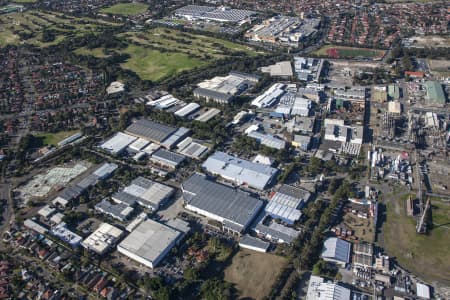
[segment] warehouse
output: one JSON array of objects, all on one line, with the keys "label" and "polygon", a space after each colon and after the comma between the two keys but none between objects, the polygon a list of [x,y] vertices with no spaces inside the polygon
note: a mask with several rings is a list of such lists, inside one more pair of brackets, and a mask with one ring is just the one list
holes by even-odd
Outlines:
[{"label": "warehouse", "polygon": [[167,149],[171,149],[180,141],[189,135],[190,131],[190,129],[182,127],[177,130],[160,144]]},{"label": "warehouse", "polygon": [[159,149],[153,153],[150,159],[152,163],[156,164],[156,165],[171,169],[175,169],[185,160],[185,156],[163,149]]},{"label": "warehouse", "polygon": [[182,108],[176,111],[174,114],[175,115],[182,118],[186,117],[195,112],[198,110],[199,110],[200,106],[199,104],[192,102],[194,103],[190,103]]},{"label": "warehouse", "polygon": [[249,235],[244,235],[240,240],[238,245],[242,248],[248,249],[259,252],[263,252],[263,253],[267,252],[268,248],[270,247],[270,243],[269,242],[265,242],[257,238],[253,237]]},{"label": "warehouse", "polygon": [[111,217],[123,222],[127,220],[134,210],[135,209],[131,206],[124,203],[112,203],[106,199],[103,199],[103,200],[95,205],[95,209],[100,212],[107,215],[111,216]]},{"label": "warehouse", "polygon": [[174,15],[178,17],[184,18],[191,21],[196,20],[200,20],[220,22],[239,23],[244,21],[250,17],[256,14],[256,12],[248,10],[234,9],[222,6],[220,7],[203,6],[197,5],[188,5],[178,9],[174,11]]},{"label": "warehouse", "polygon": [[118,133],[108,140],[99,146],[104,150],[107,151],[112,154],[117,155],[123,152],[127,147],[137,139],[136,137],[120,132],[118,132]]},{"label": "warehouse", "polygon": [[123,231],[118,228],[107,223],[102,223],[99,228],[86,238],[81,244],[85,248],[94,252],[100,255],[104,254],[108,251],[113,248],[116,243],[121,237],[123,235]]},{"label": "warehouse", "polygon": [[129,146],[130,149],[137,152],[142,150],[143,149],[150,143],[149,141],[145,139],[139,138],[130,145]]},{"label": "warehouse", "polygon": [[125,132],[130,135],[138,137],[160,144],[170,136],[175,133],[177,129],[173,127],[157,123],[150,120],[144,119],[140,119],[132,124],[127,128]]},{"label": "warehouse", "polygon": [[112,195],[113,200],[118,203],[124,203],[133,206],[136,202],[140,205],[150,209],[154,211],[158,210],[162,204],[172,196],[175,190],[170,187],[154,181],[147,179],[143,177],[138,177],[132,181],[130,185],[126,187],[121,191]]},{"label": "warehouse", "polygon": [[315,275],[311,275],[309,282],[308,289],[306,297],[306,300],[331,300],[335,299],[344,300],[351,300],[351,290],[337,284],[333,282],[326,282],[324,278]]},{"label": "warehouse", "polygon": [[202,167],[207,171],[215,175],[219,175],[225,179],[239,185],[245,185],[256,189],[263,190],[269,185],[275,181],[279,170],[268,166],[262,165],[238,158],[219,151],[212,155],[203,163]]},{"label": "warehouse", "polygon": [[208,179],[205,175],[198,174],[194,174],[182,184],[183,197],[186,204],[186,209],[190,210],[222,223],[225,230],[238,234],[246,230],[263,206],[263,202],[260,200],[251,196],[247,193],[237,189],[224,185],[220,184]]},{"label": "warehouse", "polygon": [[52,227],[50,231],[52,235],[69,244],[70,246],[75,247],[79,246],[80,243],[82,239],[80,236],[66,228],[66,223],[62,222],[56,226]]},{"label": "warehouse", "polygon": [[263,133],[258,131],[250,131],[247,135],[252,138],[256,140],[261,144],[267,146],[267,147],[279,150],[284,149],[286,146],[286,142],[272,135]]},{"label": "warehouse", "polygon": [[259,77],[254,75],[236,72],[231,72],[226,76],[217,76],[209,80],[206,80],[198,84],[198,88],[195,89],[193,93],[196,98],[203,98],[207,101],[211,101],[222,104],[227,104],[231,102],[235,96],[240,95],[257,84]]},{"label": "warehouse", "polygon": [[439,82],[435,81],[426,81],[424,85],[426,92],[426,98],[427,104],[432,105],[440,106],[444,106],[446,102],[446,97],[441,84]]},{"label": "warehouse", "polygon": [[273,85],[267,90],[262,94],[256,98],[251,102],[252,105],[257,107],[260,108],[264,108],[269,107],[275,104],[275,102],[279,100],[281,96],[285,93],[285,89],[286,85],[281,83],[277,83]]},{"label": "warehouse", "polygon": [[309,199],[311,195],[308,191],[302,189],[287,185],[282,185],[280,189],[272,196],[265,210],[270,215],[274,218],[279,219],[286,223],[291,224],[300,219],[301,215],[300,209],[304,206]]},{"label": "warehouse", "polygon": [[325,240],[321,256],[324,260],[335,263],[343,267],[350,262],[351,244],[344,240],[334,237],[332,237]]},{"label": "warehouse", "polygon": [[208,108],[208,110],[207,110],[198,116],[195,120],[196,121],[203,122],[207,122],[212,119],[219,114],[220,114],[221,111],[219,109],[215,108]]},{"label": "warehouse", "polygon": [[293,242],[295,238],[297,238],[300,233],[300,231],[290,227],[285,226],[276,222],[270,215],[263,213],[258,216],[256,224],[252,229],[259,237],[269,240],[275,243],[283,244],[284,243],[289,244]]},{"label": "warehouse", "polygon": [[118,251],[124,255],[150,268],[156,267],[183,236],[183,233],[175,229],[152,220],[149,219],[144,221],[133,230],[118,246]]},{"label": "warehouse", "polygon": [[178,151],[181,154],[195,159],[199,159],[205,155],[208,152],[209,148],[196,142],[194,142],[192,138],[188,137],[182,141],[177,145]]}]

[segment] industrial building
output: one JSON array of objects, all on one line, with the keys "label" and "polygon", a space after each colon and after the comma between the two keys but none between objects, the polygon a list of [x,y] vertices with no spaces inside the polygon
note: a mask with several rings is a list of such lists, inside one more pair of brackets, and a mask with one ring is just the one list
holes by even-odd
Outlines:
[{"label": "industrial building", "polygon": [[309,116],[312,108],[312,102],[310,99],[303,97],[300,93],[296,92],[288,92],[282,96],[277,107],[274,111],[278,114],[290,116],[302,116],[306,117]]},{"label": "industrial building", "polygon": [[192,138],[189,137],[178,143],[177,147],[178,149],[178,153],[190,157],[190,158],[199,159],[201,158],[208,152],[209,148],[199,143],[195,142],[194,142]]},{"label": "industrial building", "polygon": [[253,138],[259,142],[259,143],[268,147],[271,148],[279,150],[284,149],[286,146],[286,142],[278,137],[258,131],[259,129],[259,125],[251,125],[250,127],[245,130],[245,132],[249,137]]},{"label": "industrial building", "polygon": [[311,145],[311,140],[312,140],[311,136],[299,135],[295,134],[291,143],[294,147],[299,148],[304,151],[308,151],[310,149]]},{"label": "industrial building", "polygon": [[107,151],[112,154],[116,155],[120,154],[132,143],[137,139],[136,137],[120,132],[118,132],[111,138],[99,146],[104,150]]},{"label": "industrial building", "polygon": [[187,117],[195,112],[200,109],[200,105],[198,103],[192,102],[194,103],[189,103],[189,104],[176,111],[174,114],[175,115],[179,117],[183,118]]},{"label": "industrial building", "polygon": [[245,37],[252,41],[273,44],[278,44],[290,46],[298,46],[299,42],[313,35],[317,30],[320,24],[320,19],[301,19],[297,17],[281,16],[275,16],[266,20],[265,20],[260,24],[255,26],[246,32]]},{"label": "industrial building", "polygon": [[159,166],[173,170],[177,168],[185,159],[185,156],[175,153],[164,149],[160,149],[156,151],[155,151],[150,158],[150,161],[155,164]]},{"label": "industrial building", "polygon": [[194,174],[182,184],[183,197],[186,204],[186,209],[190,210],[214,220],[221,222],[225,230],[238,234],[245,231],[263,207],[263,202],[260,200],[251,196],[246,192],[221,184],[215,182],[209,179],[204,175],[198,174]]},{"label": "industrial building", "polygon": [[227,104],[231,102],[233,98],[242,94],[246,91],[252,87],[259,81],[259,77],[255,75],[248,74],[236,72],[231,72],[226,76],[218,76],[213,78],[209,80],[206,80],[198,84],[198,88],[194,89],[194,96],[197,98],[203,99],[221,104]]},{"label": "industrial building", "polygon": [[338,141],[343,143],[347,142],[355,144],[363,144],[363,139],[364,127],[359,125],[351,125],[353,126],[344,125],[344,120],[325,119],[325,137],[324,135],[325,140],[334,141]]},{"label": "industrial building", "polygon": [[215,108],[208,108],[205,112],[201,113],[196,119],[195,117],[195,121],[202,122],[207,122],[212,119],[216,116],[222,112],[219,109]]},{"label": "industrial building", "polygon": [[446,102],[446,96],[443,89],[441,84],[439,82],[435,81],[429,81],[425,82],[424,87],[426,91],[426,95],[425,97],[428,105],[444,106]]},{"label": "industrial building", "polygon": [[273,77],[279,77],[283,78],[288,79],[293,76],[293,72],[291,62],[289,61],[281,61],[283,62],[278,62],[272,65],[270,65],[265,67],[261,67],[260,69],[262,73],[268,73]]},{"label": "industrial building", "polygon": [[160,144],[177,131],[177,129],[173,127],[155,122],[150,120],[145,119],[141,119],[136,121],[127,128],[125,132],[126,134],[145,139],[152,142]]},{"label": "industrial building", "polygon": [[148,219],[138,225],[117,247],[118,251],[124,255],[150,268],[155,268],[183,236],[184,232],[178,230],[155,221]]},{"label": "industrial building", "polygon": [[292,224],[296,221],[300,219],[301,215],[300,209],[304,206],[309,199],[311,195],[308,191],[302,189],[287,185],[282,185],[278,191],[271,196],[270,200],[265,209],[267,213],[276,219],[279,219],[285,223]]},{"label": "industrial building", "polygon": [[298,79],[302,81],[309,82],[320,83],[320,76],[322,72],[324,61],[323,59],[312,58],[298,57],[294,57],[294,69]]},{"label": "industrial building", "polygon": [[315,125],[315,117],[309,117],[295,116],[285,124],[286,128],[289,133],[301,133],[306,135],[310,135],[314,133]]},{"label": "industrial building", "polygon": [[79,246],[80,242],[82,241],[82,237],[68,229],[66,226],[66,223],[63,222],[59,224],[58,225],[51,228],[50,233],[54,236],[65,242],[69,244],[70,246],[75,247]]},{"label": "industrial building", "polygon": [[134,210],[135,209],[131,206],[127,204],[123,203],[113,203],[107,200],[108,199],[103,199],[103,200],[96,204],[95,207],[96,210],[111,217],[123,222],[127,220]]},{"label": "industrial building", "polygon": [[239,242],[239,246],[242,248],[248,249],[259,252],[263,252],[263,253],[267,252],[268,248],[270,247],[270,243],[269,242],[265,242],[257,238],[253,237],[249,235],[245,235],[240,238]]},{"label": "industrial building", "polygon": [[123,235],[123,231],[116,227],[107,223],[102,223],[99,228],[86,238],[81,244],[83,247],[100,255],[102,255],[114,247],[117,242],[121,237]]},{"label": "industrial building", "polygon": [[263,108],[270,107],[276,103],[285,92],[284,87],[285,89],[286,85],[281,83],[277,83],[273,85],[267,90],[262,94],[256,98],[251,102],[252,105],[257,107],[259,108]]},{"label": "industrial building", "polygon": [[345,267],[350,261],[351,247],[351,243],[341,239],[334,237],[332,237],[325,240],[321,256],[324,260],[335,263],[343,267]]},{"label": "industrial building", "polygon": [[252,16],[256,14],[254,11],[238,9],[234,9],[222,6],[218,7],[207,6],[193,5],[189,5],[176,9],[174,12],[174,16],[186,19],[190,21],[199,20],[212,21],[224,23],[241,23],[245,21]]},{"label": "industrial building", "polygon": [[291,227],[288,227],[275,221],[271,216],[265,213],[261,213],[258,217],[257,221],[255,221],[256,225],[251,229],[260,237],[269,240],[275,243],[282,244],[290,244],[296,239],[301,232]]},{"label": "industrial building", "polygon": [[123,190],[112,195],[113,200],[118,203],[124,203],[133,206],[137,203],[140,205],[150,209],[154,211],[158,210],[162,204],[166,201],[174,194],[175,190],[170,187],[154,181],[147,179],[143,177],[139,177],[130,182],[132,183],[123,189]]},{"label": "industrial building", "polygon": [[319,276],[311,275],[308,286],[308,292],[307,290],[306,300],[351,300],[351,290],[331,281],[329,282],[325,281],[325,279]]},{"label": "industrial building", "polygon": [[239,185],[245,185],[256,189],[263,190],[269,185],[275,181],[279,170],[271,167],[255,163],[232,156],[223,152],[218,151],[212,155],[203,163],[202,167],[207,171],[215,175],[218,175],[227,180]]}]

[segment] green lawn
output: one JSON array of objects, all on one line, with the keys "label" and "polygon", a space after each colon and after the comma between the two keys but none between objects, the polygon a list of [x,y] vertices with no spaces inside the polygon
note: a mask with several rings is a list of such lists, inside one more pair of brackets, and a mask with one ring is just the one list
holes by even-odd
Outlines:
[{"label": "green lawn", "polygon": [[13,3],[25,4],[28,3],[35,3],[38,1],[36,0],[13,0]]},{"label": "green lawn", "polygon": [[117,15],[130,16],[139,14],[144,12],[148,9],[149,5],[142,3],[120,3],[100,10],[101,14],[102,13]]},{"label": "green lawn", "polygon": [[[78,18],[70,16],[65,16],[56,12],[47,12],[31,10],[20,13],[11,13],[0,15],[0,46],[15,45],[22,43],[30,44],[44,47],[56,44],[68,38],[79,36],[98,31],[102,28],[120,25],[120,24],[87,18]],[[41,41],[43,29],[50,29],[57,32],[55,40],[45,44]],[[28,38],[23,39],[19,36],[18,32],[30,34]]]},{"label": "green lawn", "polygon": [[185,53],[167,52],[164,53],[157,50],[147,49],[141,46],[130,45],[122,51],[129,54],[131,57],[126,63],[122,64],[122,68],[131,70],[137,73],[142,79],[147,80],[157,81],[167,77],[171,76],[184,70],[188,70],[206,65],[206,62],[199,59],[190,57]]},{"label": "green lawn", "polygon": [[[449,245],[450,237],[450,226],[433,228],[429,234],[425,235],[421,234],[417,234],[415,228],[416,224],[415,220],[411,217],[406,216],[405,207],[405,201],[406,197],[395,197],[387,203],[387,220],[383,225],[385,249],[389,255],[394,256],[402,266],[422,277],[423,279],[431,281],[438,281],[444,284],[450,284],[450,268],[447,267],[450,260],[450,249]],[[432,205],[439,207],[433,210],[433,222],[437,223],[449,221],[450,205],[436,201],[432,201]]]},{"label": "green lawn", "polygon": [[55,133],[42,133],[36,134],[36,137],[41,138],[42,138],[42,141],[43,145],[51,145],[56,146],[59,142],[68,137],[80,131],[78,130],[73,130],[71,131],[62,131]]},{"label": "green lawn", "polygon": [[89,49],[85,47],[81,47],[83,48],[79,48],[74,51],[77,55],[92,56],[96,57],[97,58],[102,58],[106,57],[105,53],[103,48],[97,48]]}]

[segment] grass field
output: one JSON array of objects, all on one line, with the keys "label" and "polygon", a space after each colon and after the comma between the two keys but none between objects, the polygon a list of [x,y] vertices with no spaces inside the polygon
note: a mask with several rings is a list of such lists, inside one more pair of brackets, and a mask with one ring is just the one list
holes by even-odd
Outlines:
[{"label": "grass field", "polygon": [[338,53],[339,58],[352,58],[356,57],[377,58],[382,58],[385,52],[384,50],[350,47],[330,45],[326,45],[312,53],[319,56],[330,56],[329,53],[330,49],[336,49]]},{"label": "grass field", "polygon": [[[450,284],[450,270],[447,265],[450,260],[450,249],[449,245],[450,235],[450,225],[442,226],[435,226],[428,235],[422,235],[416,234],[415,228],[416,224],[415,220],[411,217],[406,216],[405,207],[405,202],[406,197],[394,197],[387,205],[387,219],[383,226],[384,236],[384,245],[389,255],[396,257],[399,263],[407,269],[417,274],[426,280],[433,281],[438,281],[444,284]],[[444,222],[444,224],[450,222],[450,205],[437,200],[432,202],[433,207],[438,207],[432,210],[433,218],[434,223]]]},{"label": "grass field", "polygon": [[144,12],[148,9],[149,5],[142,3],[119,3],[114,5],[100,10],[101,14],[102,13],[117,15],[130,16],[139,14]]},{"label": "grass field", "polygon": [[[28,11],[21,13],[12,13],[0,15],[0,48],[10,44],[15,45],[20,43],[24,43],[44,47],[58,43],[68,38],[98,31],[100,28],[108,26],[116,26],[117,24],[100,20],[96,20],[88,18],[78,18],[70,16],[63,16],[62,14],[39,11]],[[56,32],[55,40],[48,43],[42,43],[42,33],[45,28]]]},{"label": "grass field", "polygon": [[238,291],[241,299],[247,298],[250,299],[263,299],[269,294],[274,283],[277,277],[285,265],[286,261],[283,257],[242,249],[233,257],[231,265],[225,269],[225,280],[234,284]]},{"label": "grass field", "polygon": [[[186,33],[173,29],[156,28],[142,32],[130,32],[119,34],[118,37],[129,42],[129,46],[124,49],[109,49],[119,52],[130,54],[128,61],[122,64],[122,68],[130,70],[139,75],[142,79],[147,80],[158,81],[175,75],[183,71],[205,67],[212,64],[219,59],[238,54],[254,56],[258,53],[252,48],[247,46],[216,38],[188,33]],[[92,55],[100,58],[103,53],[102,49],[90,49],[82,48],[76,50],[76,54],[87,55]]]},{"label": "grass field", "polygon": [[38,1],[36,0],[14,0],[11,2],[16,3],[22,4],[31,3],[35,3]]},{"label": "grass field", "polygon": [[71,131],[62,131],[55,133],[41,133],[36,135],[36,137],[41,138],[42,138],[42,141],[43,145],[51,145],[56,146],[59,142],[68,137],[78,132],[80,130],[75,130]]},{"label": "grass field", "polygon": [[93,56],[97,58],[102,58],[106,57],[105,53],[103,48],[97,48],[89,49],[85,47],[81,47],[83,48],[79,48],[74,51],[77,55],[83,55],[87,56],[89,55]]}]

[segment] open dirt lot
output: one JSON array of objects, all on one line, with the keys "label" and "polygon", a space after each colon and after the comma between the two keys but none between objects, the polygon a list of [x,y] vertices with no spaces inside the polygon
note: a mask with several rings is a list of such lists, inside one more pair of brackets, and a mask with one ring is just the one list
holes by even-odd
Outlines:
[{"label": "open dirt lot", "polygon": [[225,280],[235,285],[239,293],[241,299],[262,299],[268,295],[277,277],[287,261],[283,257],[242,249],[233,257],[231,265],[225,270]]}]

